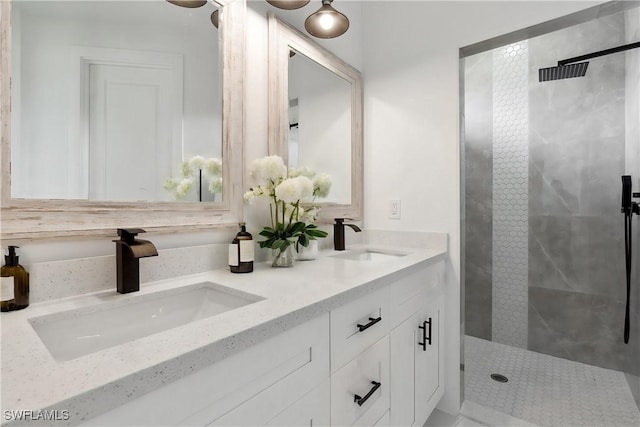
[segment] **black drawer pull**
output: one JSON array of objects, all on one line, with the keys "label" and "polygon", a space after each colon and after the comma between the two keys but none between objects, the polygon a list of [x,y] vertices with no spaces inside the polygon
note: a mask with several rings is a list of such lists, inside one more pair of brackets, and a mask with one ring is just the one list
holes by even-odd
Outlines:
[{"label": "black drawer pull", "polygon": [[354,398],[354,402],[361,406],[381,387],[381,382],[371,381],[371,384],[373,384],[373,386],[370,390],[364,397],[360,397],[359,395],[355,395]]},{"label": "black drawer pull", "polygon": [[[418,328],[423,330],[423,342],[419,342],[417,343],[423,347],[423,351],[426,351],[426,346],[427,344],[431,345],[432,331],[432,318],[429,318],[429,320],[424,321],[422,325]],[[428,326],[428,337],[427,334],[427,324]]]},{"label": "black drawer pull", "polygon": [[357,325],[359,332],[361,332],[367,329],[382,320],[381,316],[377,318],[373,318],[369,317],[369,323],[368,323],[365,325],[357,324]]}]

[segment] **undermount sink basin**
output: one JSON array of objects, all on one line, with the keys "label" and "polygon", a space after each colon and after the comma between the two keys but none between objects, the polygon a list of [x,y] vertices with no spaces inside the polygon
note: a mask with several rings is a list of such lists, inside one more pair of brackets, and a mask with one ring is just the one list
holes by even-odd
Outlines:
[{"label": "undermount sink basin", "polygon": [[204,282],[193,285],[132,297],[125,300],[106,302],[97,306],[78,309],[28,319],[32,326],[56,361],[70,360],[144,337],[239,308],[264,299],[257,296],[232,290],[210,282]]},{"label": "undermount sink basin", "polygon": [[406,256],[406,253],[383,251],[371,249],[357,249],[355,250],[351,250],[340,254],[332,255],[332,257],[343,259],[358,261],[370,261],[374,262],[379,261],[385,261],[396,260],[400,257]]}]

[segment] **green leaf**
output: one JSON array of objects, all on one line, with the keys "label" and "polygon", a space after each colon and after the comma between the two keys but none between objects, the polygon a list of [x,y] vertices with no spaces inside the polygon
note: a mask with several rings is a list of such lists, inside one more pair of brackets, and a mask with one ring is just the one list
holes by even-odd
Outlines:
[{"label": "green leaf", "polygon": [[287,240],[285,239],[286,240],[281,240],[281,242],[279,248],[281,252],[282,252],[287,249],[287,247],[292,243]]},{"label": "green leaf", "polygon": [[309,243],[309,240],[305,234],[301,234],[298,238],[298,243],[302,245],[304,247],[308,247]]},{"label": "green leaf", "polygon": [[306,232],[309,236],[316,238],[324,238],[328,236],[328,233],[322,230],[316,229],[310,229],[312,230],[307,229]]}]

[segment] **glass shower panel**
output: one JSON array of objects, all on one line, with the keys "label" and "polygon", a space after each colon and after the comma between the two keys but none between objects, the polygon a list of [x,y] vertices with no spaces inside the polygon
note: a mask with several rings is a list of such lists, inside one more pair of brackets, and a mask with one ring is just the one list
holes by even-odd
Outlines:
[{"label": "glass shower panel", "polygon": [[[553,413],[545,418],[526,408],[542,404],[529,401],[538,393],[531,388],[537,381],[550,387],[557,372],[575,372],[575,378],[588,377],[622,393],[611,401],[631,403],[622,409],[596,401],[605,390],[579,383],[573,393],[557,385],[558,411],[575,415],[579,426],[590,422],[587,417],[578,422],[578,400],[589,401],[590,391],[601,414],[609,416],[592,422],[640,422],[640,414],[634,400],[640,401],[640,243],[636,243],[632,284],[631,337],[629,344],[623,342],[626,289],[623,216],[620,212],[621,175],[632,174],[635,191],[640,191],[640,48],[591,60],[585,76],[539,83],[538,69],[556,65],[559,60],[640,41],[640,8],[635,8],[464,58],[465,260],[466,399],[485,394],[483,404],[491,406],[491,398],[502,396],[493,408],[542,425],[553,424]],[[494,385],[488,376],[501,368],[526,384]],[[634,241],[640,242],[640,220],[635,217]],[[499,394],[507,387],[512,387],[506,395]],[[531,373],[532,365],[542,372]],[[490,361],[501,361],[503,368]]]}]

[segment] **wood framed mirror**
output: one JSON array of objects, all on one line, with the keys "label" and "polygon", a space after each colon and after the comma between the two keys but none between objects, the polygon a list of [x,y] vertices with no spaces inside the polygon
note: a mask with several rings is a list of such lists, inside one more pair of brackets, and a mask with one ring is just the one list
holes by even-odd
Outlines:
[{"label": "wood framed mirror", "polygon": [[333,222],[335,218],[361,219],[363,206],[363,94],[361,73],[356,69],[289,24],[269,12],[268,18],[269,32],[269,153],[281,156],[289,167],[307,167],[318,173],[328,173],[332,178],[333,183],[328,199],[320,199],[314,204],[320,207],[319,222],[326,223]]},{"label": "wood framed mirror", "polygon": [[[234,227],[243,220],[243,104],[245,0],[215,0],[198,9],[181,8],[164,0],[140,2],[124,2],[108,0],[73,2],[51,0],[39,2],[0,2],[0,125],[1,129],[0,178],[1,240],[13,240],[115,235],[116,228],[140,227],[150,231],[172,232],[190,230]],[[30,51],[29,39],[39,37],[38,31],[57,41],[61,50],[50,56],[37,56]],[[80,39],[72,41],[64,31],[51,33],[54,26],[72,20],[81,20]],[[198,172],[189,176],[192,182],[175,192],[184,163],[189,159]],[[49,100],[32,96],[40,84],[43,93],[66,102],[60,110]],[[162,109],[154,103],[148,112],[140,107],[148,98],[165,100]],[[117,30],[106,26],[107,20],[101,6],[119,20]],[[26,3],[54,6],[31,9],[38,16],[30,17]],[[118,84],[136,80],[136,86],[122,86],[119,91],[126,97],[116,98]],[[218,53],[205,60],[197,49],[210,49]],[[53,80],[57,70],[72,82]],[[165,38],[148,37],[153,31],[164,31]],[[56,145],[57,133],[63,134],[60,145]],[[94,138],[95,129],[103,130],[99,138]],[[204,94],[216,94],[215,103]],[[103,159],[95,153],[110,151]],[[112,92],[104,93],[106,86],[115,88]],[[198,20],[199,31],[190,20]],[[55,16],[43,14],[48,8]],[[104,123],[113,123],[107,132]],[[121,101],[110,104],[105,99]],[[131,71],[123,77],[121,70]],[[166,182],[175,180],[173,188]],[[98,15],[101,21],[90,21]]]}]

